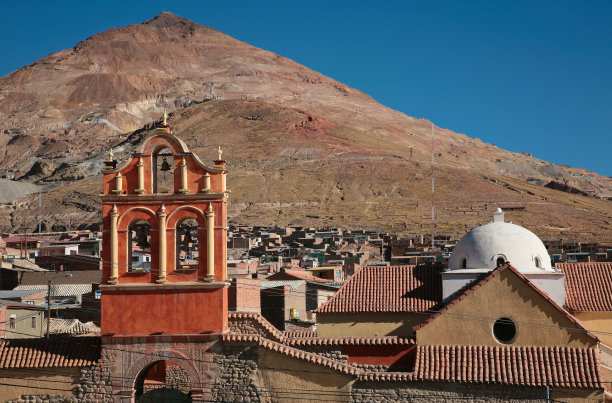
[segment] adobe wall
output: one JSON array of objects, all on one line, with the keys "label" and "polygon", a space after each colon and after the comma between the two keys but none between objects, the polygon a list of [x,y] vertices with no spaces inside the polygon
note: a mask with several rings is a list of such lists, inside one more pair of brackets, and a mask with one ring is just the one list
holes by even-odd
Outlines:
[{"label": "adobe wall", "polygon": [[[38,403],[42,402],[49,403],[82,402],[87,401],[94,402],[112,402],[111,389],[111,383],[109,375],[100,365],[88,367],[24,369],[0,370],[0,383],[6,384],[0,388],[0,401],[12,403]],[[7,384],[20,386],[7,386]]]},{"label": "adobe wall", "polygon": [[596,347],[596,341],[582,331],[570,331],[566,329],[578,328],[577,324],[573,322],[540,294],[526,284],[510,270],[504,270],[485,284],[475,289],[441,315],[416,332],[417,344],[424,345],[480,345],[497,346],[502,345],[493,337],[492,326],[497,318],[509,318],[517,324],[518,330],[515,340],[511,344],[515,346],[566,346],[578,348]]},{"label": "adobe wall", "polygon": [[545,388],[518,387],[505,385],[485,385],[471,384],[416,382],[407,383],[403,382],[368,382],[356,381],[351,392],[351,402],[359,403],[364,402],[431,402],[441,402],[458,401],[466,403],[496,402],[513,403],[521,403],[527,400],[535,403],[539,402],[546,403],[546,392]]},{"label": "adobe wall", "polygon": [[331,401],[348,401],[350,397],[351,386],[354,376],[345,375],[333,370],[296,359],[290,358],[280,353],[260,348],[257,364],[258,370],[256,376],[262,402],[271,402],[296,400],[310,402]]},{"label": "adobe wall", "polygon": [[408,312],[410,313],[317,313],[317,335],[320,337],[362,337],[385,336],[396,336],[411,337],[413,334],[412,327],[426,319],[430,315]]},{"label": "adobe wall", "polygon": [[603,344],[612,347],[612,312],[574,312],[574,316],[580,320],[586,329],[603,333],[596,333],[601,340]]}]

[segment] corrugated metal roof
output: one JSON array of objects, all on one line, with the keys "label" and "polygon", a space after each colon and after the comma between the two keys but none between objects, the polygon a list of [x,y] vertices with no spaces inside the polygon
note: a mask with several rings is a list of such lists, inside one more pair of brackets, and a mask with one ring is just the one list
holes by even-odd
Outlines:
[{"label": "corrugated metal roof", "polygon": [[[84,294],[88,293],[92,291],[92,284],[73,284],[51,285],[51,297],[62,297],[75,296]],[[40,289],[40,285],[19,285],[13,290],[33,290]]]},{"label": "corrugated metal roof", "polygon": [[288,285],[292,291],[293,291],[303,284],[305,284],[305,280],[262,280],[260,283],[260,289],[267,289],[282,286]]}]

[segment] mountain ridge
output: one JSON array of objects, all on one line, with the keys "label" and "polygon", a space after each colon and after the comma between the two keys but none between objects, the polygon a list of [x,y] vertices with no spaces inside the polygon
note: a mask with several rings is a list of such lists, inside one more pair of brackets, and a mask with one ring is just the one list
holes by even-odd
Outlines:
[{"label": "mountain ridge", "polygon": [[[178,137],[186,134],[193,142],[221,143],[219,139],[232,135],[248,143],[268,136],[260,131],[267,119],[279,120],[277,125],[265,126],[280,139],[300,135],[287,147],[278,146],[273,153],[256,145],[251,148],[270,153],[271,160],[284,161],[288,153],[310,153],[311,159],[325,161],[341,149],[347,153],[363,153],[377,162],[389,158],[421,164],[418,172],[408,167],[406,172],[419,173],[431,160],[431,122],[395,111],[377,102],[368,95],[272,52],[256,48],[213,29],[169,13],[163,13],[143,23],[108,30],[80,42],[74,47],[50,55],[0,79],[0,144],[5,150],[0,156],[0,169],[14,170],[18,177],[28,178],[28,172],[37,161],[52,161],[56,171],[46,177],[35,177],[45,183],[76,177],[62,170],[77,168],[87,177],[99,174],[101,156],[109,149],[125,143],[135,130],[140,133],[161,116],[164,106],[182,119],[172,118]],[[533,158],[527,154],[505,151],[476,139],[433,126],[437,169],[450,169],[447,179],[451,183],[454,176],[468,175],[481,178],[473,185],[477,187],[490,176],[542,186],[554,181],[598,198],[612,196],[611,179],[583,169],[566,167]],[[251,121],[240,116],[223,115],[223,109],[241,109],[246,116],[269,116]],[[210,113],[216,118],[206,121],[188,114],[193,110]],[[402,188],[401,178],[394,178],[388,185]],[[245,162],[254,157],[245,151],[239,158]],[[323,192],[335,184],[323,182],[320,186]],[[253,198],[267,204],[267,198],[257,194]],[[263,164],[262,168],[275,170],[278,175],[280,168]],[[206,125],[222,126],[228,135]],[[236,202],[249,203],[245,193]],[[486,193],[482,197],[494,200],[494,194]],[[312,139],[326,145],[310,144]],[[390,193],[388,198],[401,197]]]}]

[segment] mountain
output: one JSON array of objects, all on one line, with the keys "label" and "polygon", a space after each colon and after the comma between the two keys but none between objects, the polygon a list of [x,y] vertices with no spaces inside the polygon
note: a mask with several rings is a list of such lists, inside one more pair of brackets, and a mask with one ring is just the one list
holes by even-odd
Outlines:
[{"label": "mountain", "polygon": [[[16,176],[52,188],[43,195],[46,228],[81,225],[90,220],[99,221],[96,196],[99,192],[101,160],[110,147],[126,156],[150,130],[167,106],[175,133],[205,159],[212,159],[216,145],[223,145],[230,169],[231,213],[234,222],[257,224],[298,224],[359,226],[409,232],[428,232],[431,207],[431,123],[387,108],[363,93],[283,57],[236,40],[224,34],[167,12],[141,24],[111,29],[77,44],[74,48],[49,55],[0,79],[0,169],[11,170]],[[585,170],[552,164],[521,153],[512,153],[452,131],[435,127],[437,232],[457,233],[488,219],[496,205],[517,206],[514,218],[546,236],[610,237],[611,208],[606,198],[612,196],[612,179]],[[6,217],[5,228],[33,228],[35,196],[26,197],[0,209],[0,217]]]}]

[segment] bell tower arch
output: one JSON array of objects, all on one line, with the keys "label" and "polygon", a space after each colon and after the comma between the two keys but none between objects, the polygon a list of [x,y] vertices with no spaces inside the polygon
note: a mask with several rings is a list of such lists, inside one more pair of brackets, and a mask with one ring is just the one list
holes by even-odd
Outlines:
[{"label": "bell tower arch", "polygon": [[185,143],[171,133],[170,126],[163,122],[154,133],[146,138],[139,151],[121,165],[113,157],[111,152],[103,170],[103,268],[101,334],[112,336],[181,335],[185,334],[218,333],[227,330],[227,288],[229,284],[226,280],[227,207],[226,168],[220,149],[213,166],[207,166],[189,150]]}]

